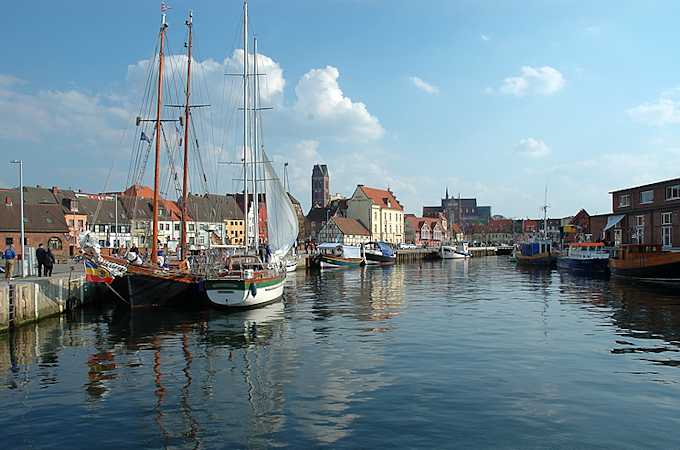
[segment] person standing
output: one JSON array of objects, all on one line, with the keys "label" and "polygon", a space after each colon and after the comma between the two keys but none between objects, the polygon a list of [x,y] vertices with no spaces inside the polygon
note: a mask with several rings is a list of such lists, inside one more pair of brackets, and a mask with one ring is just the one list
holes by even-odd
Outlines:
[{"label": "person standing", "polygon": [[45,276],[49,277],[52,275],[53,267],[55,263],[55,258],[50,248],[48,248],[45,257],[44,268],[45,266]]},{"label": "person standing", "polygon": [[5,260],[5,279],[9,281],[12,279],[14,264],[16,257],[16,253],[11,243],[8,243],[6,248],[2,255]]},{"label": "person standing", "polygon": [[39,243],[37,251],[36,249],[36,256],[38,267],[38,276],[41,277],[43,276],[43,269],[45,269],[45,273],[46,273],[46,269],[45,262],[47,253],[43,247],[43,243]]}]

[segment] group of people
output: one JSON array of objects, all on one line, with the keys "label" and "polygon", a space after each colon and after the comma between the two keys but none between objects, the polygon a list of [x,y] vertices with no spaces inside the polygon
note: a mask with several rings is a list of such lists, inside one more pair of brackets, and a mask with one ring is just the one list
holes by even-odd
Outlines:
[{"label": "group of people", "polygon": [[[53,268],[56,260],[50,248],[45,249],[41,243],[36,250],[36,258],[38,266],[38,276],[41,277],[45,276],[48,277],[52,275]],[[2,255],[5,262],[5,279],[9,281],[12,277],[14,270],[15,262],[17,258],[17,254],[12,244],[8,243]]]}]

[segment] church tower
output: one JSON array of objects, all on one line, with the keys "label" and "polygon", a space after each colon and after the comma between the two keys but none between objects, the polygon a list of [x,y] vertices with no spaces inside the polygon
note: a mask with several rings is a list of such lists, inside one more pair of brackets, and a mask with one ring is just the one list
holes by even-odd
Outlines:
[{"label": "church tower", "polygon": [[327,207],[330,201],[329,176],[327,165],[317,165],[314,166],[312,176],[312,207]]}]

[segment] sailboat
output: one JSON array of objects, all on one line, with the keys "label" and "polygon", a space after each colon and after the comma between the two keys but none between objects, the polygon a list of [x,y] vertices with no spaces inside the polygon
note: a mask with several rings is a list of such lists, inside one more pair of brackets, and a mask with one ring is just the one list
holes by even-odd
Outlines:
[{"label": "sailboat", "polygon": [[[156,103],[156,115],[154,119],[137,118],[137,126],[142,122],[155,122],[155,153],[152,222],[152,245],[149,261],[143,262],[138,254],[126,259],[117,255],[111,256],[99,255],[95,248],[94,255],[104,267],[112,265],[124,269],[119,271],[120,275],[113,282],[114,291],[127,302],[131,308],[154,306],[195,306],[200,277],[197,273],[190,271],[186,260],[187,254],[186,231],[188,215],[186,201],[188,189],[187,175],[190,107],[189,101],[190,95],[192,16],[191,11],[186,22],[189,34],[188,45],[187,85],[185,95],[185,105],[179,105],[185,108],[184,139],[184,161],[181,256],[184,260],[176,267],[168,267],[159,263],[158,233],[159,223],[160,182],[161,125],[165,120],[161,118],[161,110],[163,99],[164,49],[167,26],[165,14],[163,12],[159,35],[158,68]],[[85,247],[91,250],[94,246]]]},{"label": "sailboat", "polygon": [[[243,40],[244,56],[243,79],[243,162],[245,243],[246,247],[242,255],[233,255],[226,258],[225,268],[214,276],[210,276],[200,284],[210,302],[215,306],[238,309],[260,307],[280,300],[283,295],[286,276],[286,266],[284,258],[294,246],[298,233],[298,223],[296,214],[290,199],[258,139],[259,88],[257,66],[257,39],[254,37],[252,97],[250,93],[250,83],[248,43],[248,4],[246,0],[243,7]],[[259,237],[259,217],[258,210],[261,194],[265,201],[267,216],[267,243],[261,243]],[[252,197],[254,232],[252,239],[248,236],[250,225],[249,204]],[[252,129],[248,125],[252,117],[253,123]],[[253,183],[249,186],[248,182],[249,174]],[[259,192],[262,184],[265,192]],[[249,187],[252,191],[249,196]]]}]

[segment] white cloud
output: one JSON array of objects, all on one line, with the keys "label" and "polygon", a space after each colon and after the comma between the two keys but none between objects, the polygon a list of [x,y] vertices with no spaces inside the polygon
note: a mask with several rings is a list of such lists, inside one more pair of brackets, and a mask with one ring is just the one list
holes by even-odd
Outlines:
[{"label": "white cloud", "polygon": [[299,81],[295,89],[297,99],[294,108],[305,126],[314,129],[318,135],[332,136],[341,139],[375,140],[383,136],[384,130],[377,118],[370,114],[365,104],[360,102],[354,102],[349,98],[345,96],[338,83],[339,70],[331,65],[324,68],[313,69],[306,73]]},{"label": "white cloud", "polygon": [[498,91],[503,94],[512,95],[520,97],[526,95],[552,95],[564,88],[566,81],[562,73],[553,67],[547,66],[536,68],[529,66],[524,66],[521,70],[521,74],[517,76],[505,78]]},{"label": "white cloud", "polygon": [[480,38],[484,41],[490,41],[491,39],[492,38],[488,35],[484,34],[480,34]]},{"label": "white cloud", "polygon": [[411,76],[409,78],[415,87],[420,90],[429,94],[435,95],[439,93],[439,89],[438,87],[426,82],[420,78],[416,76]]},{"label": "white cloud", "polygon": [[630,118],[635,121],[641,123],[656,126],[664,126],[670,124],[676,124],[680,123],[680,106],[679,89],[674,89],[663,92],[655,102],[647,102],[628,109],[626,111]]},{"label": "white cloud", "polygon": [[550,147],[542,140],[529,137],[530,138],[521,139],[519,143],[515,147],[515,151],[518,153],[528,157],[537,158],[545,157],[551,153]]}]

